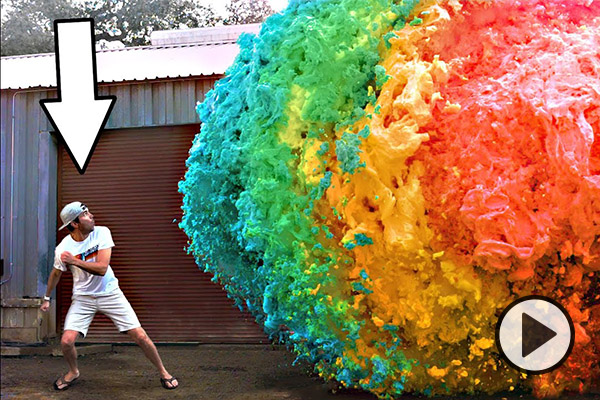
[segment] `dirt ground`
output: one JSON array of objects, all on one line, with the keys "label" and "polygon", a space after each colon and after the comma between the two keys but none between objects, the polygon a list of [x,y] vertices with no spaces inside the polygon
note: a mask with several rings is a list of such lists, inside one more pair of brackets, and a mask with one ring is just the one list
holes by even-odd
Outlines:
[{"label": "dirt ground", "polygon": [[[62,357],[42,356],[20,357],[2,357],[1,362],[1,399],[39,399],[106,400],[137,399],[276,400],[317,400],[321,399],[342,400],[377,400],[373,395],[358,391],[336,390],[333,384],[325,382],[310,372],[310,368],[305,365],[292,366],[294,355],[282,348],[262,345],[191,345],[187,346],[159,346],[159,351],[168,370],[179,379],[180,387],[172,392],[163,389],[153,368],[137,346],[113,346],[113,352],[81,356],[79,362],[81,376],[76,385],[64,392],[58,392],[52,389],[52,382],[67,370]],[[531,399],[528,395],[510,394],[490,397],[475,397],[479,399]],[[568,400],[599,399],[599,395],[573,396]],[[402,399],[415,399],[420,397],[407,396]]]}]

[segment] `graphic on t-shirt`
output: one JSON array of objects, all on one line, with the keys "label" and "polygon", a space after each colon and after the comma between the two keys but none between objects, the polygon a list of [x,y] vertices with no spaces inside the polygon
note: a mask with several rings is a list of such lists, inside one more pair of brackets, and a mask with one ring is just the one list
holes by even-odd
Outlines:
[{"label": "graphic on t-shirt", "polygon": [[76,258],[80,259],[80,260],[84,261],[92,259],[96,257],[98,253],[98,245],[95,246],[87,250],[83,253],[77,255]]}]

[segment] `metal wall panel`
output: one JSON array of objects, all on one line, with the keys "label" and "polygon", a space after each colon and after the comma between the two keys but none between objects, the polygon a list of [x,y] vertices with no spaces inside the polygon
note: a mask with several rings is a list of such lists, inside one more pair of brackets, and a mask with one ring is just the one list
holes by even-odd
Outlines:
[{"label": "metal wall panel", "polygon": [[[106,131],[95,152],[84,177],[77,173],[66,151],[61,149],[59,205],[78,200],[88,205],[98,224],[108,226],[115,242],[110,263],[123,291],[137,313],[142,325],[153,339],[160,342],[255,343],[268,340],[250,314],[240,312],[219,285],[211,282],[212,275],[202,272],[196,265],[193,257],[184,252],[188,237],[176,226],[181,219],[182,196],[178,192],[178,184],[185,172],[185,161],[194,136],[199,130],[199,124],[183,126]],[[91,326],[86,342],[130,342],[129,336],[120,334],[109,319],[98,314]],[[72,287],[71,273],[64,273],[61,281],[59,302],[60,322],[63,323],[69,306]],[[59,238],[66,236],[67,230],[59,232]],[[170,86],[164,87],[167,94]]]},{"label": "metal wall panel", "polygon": [[[39,99],[56,98],[56,90],[47,88],[22,90],[1,90],[1,130],[0,149],[2,169],[0,198],[1,222],[0,236],[1,256],[4,260],[3,280],[8,278],[11,249],[13,253],[13,267],[12,276],[8,282],[2,285],[1,294],[3,299],[11,299],[42,296],[51,258],[43,255],[43,249],[51,249],[55,244],[55,227],[58,213],[56,209],[56,174],[57,140],[43,135],[53,130],[39,104]],[[150,127],[200,123],[194,109],[197,101],[202,101],[206,92],[211,89],[214,83],[222,75],[214,75],[209,77],[196,77],[99,85],[99,95],[117,95],[117,101],[107,124],[107,129]],[[11,177],[14,181],[12,245],[10,231]],[[11,159],[11,141],[14,136],[14,166]]]},{"label": "metal wall panel", "polygon": [[[2,287],[2,299],[11,299],[37,296],[40,264],[39,250],[48,246],[48,226],[54,222],[54,214],[39,214],[40,187],[49,187],[54,172],[50,171],[40,174],[40,151],[46,151],[39,145],[49,139],[40,135],[41,127],[46,127],[46,120],[38,113],[39,99],[55,93],[47,90],[30,90],[26,91],[2,91],[2,159],[2,255],[4,262],[3,280],[10,278]],[[51,164],[51,152],[46,152],[47,158],[41,158]],[[12,218],[12,236],[11,233],[11,203],[13,207]],[[11,202],[11,184],[14,188]],[[14,161],[12,157],[14,138]],[[11,248],[13,262],[11,267]],[[50,192],[45,193],[46,199]]]},{"label": "metal wall panel", "polygon": [[38,288],[37,293],[43,294],[46,289],[46,285],[53,261],[55,242],[56,244],[56,233],[57,185],[57,152],[58,146],[56,136],[46,132],[41,132],[40,137],[38,164],[39,177],[38,198],[38,246],[37,251],[38,277],[37,284]]},{"label": "metal wall panel", "polygon": [[27,117],[24,122],[26,132],[36,132],[37,134],[27,134],[22,137],[25,147],[25,155],[22,167],[27,185],[20,185],[23,191],[19,203],[23,205],[22,214],[24,222],[24,236],[16,236],[16,242],[22,242],[20,247],[24,261],[24,265],[33,267],[24,269],[24,293],[29,296],[37,294],[38,287],[37,283],[38,261],[37,257],[38,241],[38,219],[45,219],[45,216],[38,215],[38,201],[39,175],[38,164],[40,135],[38,127],[40,122],[40,114],[34,111],[39,107],[39,94],[34,92],[29,96],[23,97]]},{"label": "metal wall panel", "polygon": [[10,134],[5,134],[11,131],[11,118],[7,117],[11,115],[11,93],[7,91],[0,96],[0,130],[2,133],[0,136],[0,226],[0,258],[2,261],[2,266],[1,279],[5,279],[5,270],[8,274],[8,256],[9,258],[8,232],[9,218],[8,218],[10,207],[9,201],[10,185],[10,170],[9,172],[11,141]]}]

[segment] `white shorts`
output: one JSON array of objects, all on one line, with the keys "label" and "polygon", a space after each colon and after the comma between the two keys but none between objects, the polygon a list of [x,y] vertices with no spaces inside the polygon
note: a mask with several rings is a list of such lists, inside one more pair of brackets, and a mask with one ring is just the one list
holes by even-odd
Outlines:
[{"label": "white shorts", "polygon": [[65,319],[64,330],[71,330],[80,332],[85,337],[96,312],[101,312],[111,319],[120,332],[125,332],[141,326],[135,312],[121,290],[117,289],[112,293],[108,295],[97,296],[83,295],[73,295],[72,302]]}]

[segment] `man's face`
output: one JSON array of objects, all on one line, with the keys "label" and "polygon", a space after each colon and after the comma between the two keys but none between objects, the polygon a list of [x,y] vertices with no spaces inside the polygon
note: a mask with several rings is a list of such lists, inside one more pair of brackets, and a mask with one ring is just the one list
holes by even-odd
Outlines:
[{"label": "man's face", "polygon": [[79,215],[78,220],[79,218],[79,223],[77,224],[76,225],[83,234],[87,234],[93,231],[95,226],[95,222],[93,214],[88,210],[90,209],[87,209]]}]

